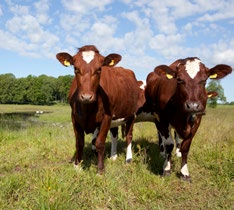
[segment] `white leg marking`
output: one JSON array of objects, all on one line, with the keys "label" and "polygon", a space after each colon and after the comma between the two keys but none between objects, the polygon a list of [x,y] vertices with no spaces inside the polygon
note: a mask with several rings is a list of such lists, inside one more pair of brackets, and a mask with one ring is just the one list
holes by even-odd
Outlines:
[{"label": "white leg marking", "polygon": [[[92,136],[92,140],[96,138],[97,138],[98,132],[99,134],[99,130],[100,129],[96,128]],[[92,150],[96,150],[96,146],[92,144]]]},{"label": "white leg marking", "polygon": [[182,175],[187,176],[189,176],[189,173],[188,168],[186,163],[181,169],[181,171]]},{"label": "white leg marking", "polygon": [[176,156],[178,157],[182,157],[182,153],[180,152],[180,148],[176,148]]},{"label": "white leg marking", "polygon": [[116,160],[118,155],[117,154],[117,149],[118,135],[115,137],[114,138],[112,134],[110,131],[111,143],[111,155],[110,159],[112,160]]},{"label": "white leg marking", "polygon": [[170,171],[171,169],[171,164],[169,160],[168,162],[167,158],[164,163],[163,170]]},{"label": "white leg marking", "polygon": [[131,143],[127,146],[126,157],[126,161],[133,159],[132,158],[132,151],[131,146],[132,148],[132,143]]},{"label": "white leg marking", "polygon": [[180,139],[177,133],[176,132],[175,130],[175,134],[176,148],[176,155],[177,157],[181,157],[182,155],[180,151],[179,144],[180,146]]}]

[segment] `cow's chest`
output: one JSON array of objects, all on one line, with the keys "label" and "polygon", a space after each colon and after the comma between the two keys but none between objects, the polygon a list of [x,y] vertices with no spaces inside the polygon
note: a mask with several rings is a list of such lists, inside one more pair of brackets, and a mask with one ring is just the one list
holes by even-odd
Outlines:
[{"label": "cow's chest", "polygon": [[75,116],[75,120],[83,130],[87,133],[92,133],[100,124],[103,118],[103,113],[99,110],[97,105],[95,104],[83,104],[77,103],[75,107],[77,108],[73,109],[73,116]]}]

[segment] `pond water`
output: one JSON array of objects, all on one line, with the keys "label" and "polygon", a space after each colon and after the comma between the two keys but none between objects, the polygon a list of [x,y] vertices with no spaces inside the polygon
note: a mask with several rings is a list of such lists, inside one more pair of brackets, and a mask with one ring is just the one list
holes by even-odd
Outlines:
[{"label": "pond water", "polygon": [[27,127],[32,126],[39,123],[38,119],[41,113],[33,112],[14,112],[10,113],[0,113],[0,129],[6,129],[15,130],[27,128]]}]

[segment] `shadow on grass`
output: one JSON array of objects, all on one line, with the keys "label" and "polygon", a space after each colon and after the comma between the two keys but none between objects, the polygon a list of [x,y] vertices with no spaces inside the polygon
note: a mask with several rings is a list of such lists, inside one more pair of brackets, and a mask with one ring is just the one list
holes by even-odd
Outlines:
[{"label": "shadow on grass", "polygon": [[[149,141],[147,140],[149,139],[141,137],[143,138],[134,139],[132,148],[133,154],[133,160],[132,160],[134,163],[145,164],[147,165],[148,170],[157,175],[161,175],[162,173],[163,164],[163,160],[160,155],[158,143]],[[97,153],[90,148],[92,148],[92,144],[86,142],[84,149],[83,156],[83,160],[82,165],[84,169],[89,169],[91,165],[93,165],[97,166]],[[118,139],[118,146],[117,150],[118,156],[124,156],[125,158],[126,152],[126,141],[122,139]],[[105,147],[105,159],[110,158],[111,152],[111,142],[106,142]],[[75,153],[71,154],[72,155]]]}]

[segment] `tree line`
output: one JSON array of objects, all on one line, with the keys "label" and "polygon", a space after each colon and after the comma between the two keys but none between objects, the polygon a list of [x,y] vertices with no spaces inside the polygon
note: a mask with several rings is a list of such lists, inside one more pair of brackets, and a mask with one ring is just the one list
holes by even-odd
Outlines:
[{"label": "tree line", "polygon": [[[10,73],[6,74],[0,74],[0,104],[23,104],[46,105],[51,105],[57,103],[67,103],[68,92],[74,76],[71,75],[61,76],[57,78],[45,75],[35,76],[30,75],[25,78],[16,78],[13,74]],[[208,99],[208,106],[212,107],[216,107],[218,101],[228,104],[225,97],[224,95],[224,91],[219,81],[210,81],[207,87],[207,91],[215,91],[218,93],[218,97]],[[229,104],[234,104],[234,101]]]},{"label": "tree line", "polygon": [[58,102],[63,103],[67,103],[68,92],[74,76],[70,75],[60,76],[57,78],[45,75],[35,76],[30,75],[25,78],[16,78],[12,73],[4,74],[0,75],[0,104],[23,104],[46,105],[51,105]]}]

